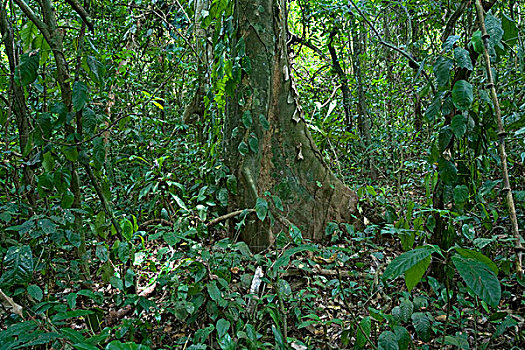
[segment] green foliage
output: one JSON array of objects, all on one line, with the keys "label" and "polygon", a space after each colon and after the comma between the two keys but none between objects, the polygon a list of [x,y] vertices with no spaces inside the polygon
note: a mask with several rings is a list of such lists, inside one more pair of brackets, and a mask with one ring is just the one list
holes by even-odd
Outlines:
[{"label": "green foliage", "polygon": [[[165,1],[91,2],[88,11],[96,19],[95,31],[83,30],[78,13],[65,3],[53,2],[63,50],[59,52],[14,1],[5,13],[14,32],[14,43],[5,36],[0,44],[0,60],[5,73],[0,75],[0,122],[2,130],[0,164],[0,291],[22,308],[23,318],[9,305],[0,317],[0,342],[2,349],[42,348],[107,349],[201,349],[350,348],[367,348],[372,343],[382,349],[405,349],[443,341],[445,345],[468,349],[470,340],[519,346],[524,334],[515,315],[524,296],[515,273],[514,241],[508,235],[508,210],[501,198],[500,161],[496,147],[499,140],[482,60],[483,40],[471,7],[461,14],[450,37],[442,39],[449,16],[458,9],[459,2],[408,1],[395,5],[384,2],[359,3],[315,1],[289,3],[288,19],[294,68],[285,72],[279,66],[279,77],[292,76],[317,156],[360,194],[359,212],[354,223],[328,222],[324,242],[309,242],[298,227],[286,223],[289,212],[284,195],[272,192],[258,193],[252,208],[235,208],[244,180],[222,164],[221,143],[225,108],[232,108],[235,97],[243,109],[237,149],[244,156],[260,154],[264,137],[280,139],[276,119],[253,113],[246,107],[260,103],[270,92],[252,91],[244,79],[258,69],[245,53],[255,43],[236,39],[235,1],[216,0],[203,10],[199,29],[193,2],[174,4]],[[525,77],[525,50],[519,39],[524,34],[515,15],[523,12],[523,3],[496,3],[484,20],[490,35],[489,50],[506,131],[509,171],[521,229],[525,210],[523,177],[525,121],[522,102]],[[254,220],[263,221],[276,237],[271,248],[257,254],[237,238],[243,227]],[[59,67],[69,72],[70,97],[59,83]],[[185,113],[196,91],[203,95],[194,114],[188,117]],[[24,92],[22,109],[14,98],[10,77]],[[20,57],[11,70],[6,47],[13,44]],[[337,75],[328,46],[330,39],[344,74]],[[195,39],[204,27],[207,53]],[[239,216],[222,221],[222,215],[245,209]],[[382,36],[377,37],[363,17],[367,17]],[[32,8],[38,18],[46,19],[39,6]],[[341,87],[346,80],[350,93],[345,98]],[[27,130],[19,121],[24,113]],[[434,266],[444,266],[441,276]]]}]

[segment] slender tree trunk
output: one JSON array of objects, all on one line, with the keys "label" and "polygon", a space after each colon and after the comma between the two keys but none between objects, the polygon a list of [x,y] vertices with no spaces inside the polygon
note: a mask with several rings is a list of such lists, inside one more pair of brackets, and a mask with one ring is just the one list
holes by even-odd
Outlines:
[{"label": "slender tree trunk", "polygon": [[[263,223],[253,214],[249,214],[241,237],[255,250],[264,249],[274,242],[274,234],[282,230],[287,232],[290,222],[302,231],[303,237],[318,240],[323,239],[326,225],[330,222],[353,222],[356,211],[357,195],[337,179],[324,163],[322,156],[316,147],[303,119],[297,93],[292,80],[286,43],[285,1],[259,0],[255,1],[239,0],[236,15],[238,20],[237,43],[244,42],[246,54],[251,63],[251,68],[238,85],[232,98],[227,101],[224,142],[224,160],[238,179],[237,192],[230,202],[231,209],[254,208],[257,198],[264,198],[270,202],[270,210],[276,220],[273,228],[267,217]],[[276,210],[265,193],[279,196],[283,203],[284,212]]]},{"label": "slender tree trunk", "polygon": [[210,0],[197,0],[195,3],[194,26],[196,28],[195,32],[196,48],[198,64],[198,74],[197,89],[192,99],[185,109],[183,117],[185,123],[197,126],[197,137],[199,141],[203,142],[203,132],[202,127],[197,124],[204,118],[205,110],[205,104],[204,99],[206,92],[210,89],[209,80],[210,63],[213,58],[212,46],[208,43],[208,31],[200,25],[203,17],[203,13],[209,9],[210,4]]},{"label": "slender tree trunk", "polygon": [[[28,160],[30,153],[26,148],[31,146],[29,143],[29,122],[27,114],[27,107],[23,87],[19,85],[15,82],[15,68],[19,63],[18,49],[14,37],[13,29],[11,23],[8,19],[6,11],[6,7],[1,1],[0,6],[0,28],[9,64],[9,69],[11,74],[10,79],[11,104],[15,117],[18,130],[20,150],[26,161]],[[35,183],[34,178],[34,173],[30,167],[23,165],[23,182],[27,189],[23,192],[27,193],[27,198],[30,205],[33,206],[36,204],[36,198],[34,190]]]},{"label": "slender tree trunk", "polygon": [[339,78],[341,85],[341,89],[343,97],[343,110],[344,108],[346,126],[348,130],[352,130],[352,120],[350,104],[351,104],[350,99],[351,95],[350,91],[347,77],[340,64],[338,56],[336,51],[333,45],[333,40],[337,33],[334,28],[330,34],[328,44],[328,48],[332,61],[332,65],[336,73]]},{"label": "slender tree trunk", "polygon": [[356,78],[356,83],[358,99],[358,122],[360,134],[363,141],[363,145],[369,158],[366,161],[366,168],[368,168],[371,179],[375,180],[377,177],[377,173],[374,160],[371,154],[370,146],[372,142],[370,130],[371,126],[371,120],[368,111],[364,87],[362,82],[361,61],[360,56],[366,49],[366,33],[361,29],[354,37],[353,43],[354,57],[354,70]]}]

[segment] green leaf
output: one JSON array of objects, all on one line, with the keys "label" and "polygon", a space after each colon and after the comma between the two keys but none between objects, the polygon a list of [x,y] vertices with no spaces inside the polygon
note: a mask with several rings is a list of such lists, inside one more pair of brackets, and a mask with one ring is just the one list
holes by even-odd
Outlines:
[{"label": "green leaf", "polygon": [[87,56],[86,61],[88,68],[89,68],[90,76],[98,85],[102,87],[104,84],[104,82],[105,66],[94,57],[92,56]]},{"label": "green leaf", "polygon": [[518,322],[511,317],[510,316],[506,316],[504,320],[496,327],[496,330],[493,335],[494,338],[498,338],[500,336],[504,333],[506,329],[517,326]]},{"label": "green leaf", "polygon": [[496,276],[489,266],[482,262],[456,254],[452,257],[452,261],[460,275],[470,289],[478,296],[489,305],[495,308],[498,306],[501,298],[501,286]]},{"label": "green leaf", "polygon": [[400,304],[400,314],[402,322],[407,322],[409,321],[414,310],[414,308],[413,304],[409,299],[405,298],[403,298]]},{"label": "green leaf", "polygon": [[248,141],[250,149],[253,153],[257,154],[259,150],[259,143],[258,139],[256,135],[252,133]]},{"label": "green leaf", "polygon": [[468,200],[469,196],[469,191],[467,186],[465,185],[459,185],[454,188],[454,200],[455,204],[461,207]]},{"label": "green leaf", "polygon": [[414,287],[419,283],[424,274],[427,270],[431,262],[431,256],[428,256],[412,267],[405,272],[405,283],[409,292],[411,292]]},{"label": "green leaf", "polygon": [[425,119],[430,123],[434,121],[439,115],[440,109],[441,109],[441,105],[442,101],[440,96],[434,98],[434,99],[425,112]]},{"label": "green leaf", "polygon": [[184,210],[189,211],[189,210],[181,198],[173,194],[172,195],[172,196],[175,201],[180,208]]},{"label": "green leaf", "polygon": [[219,339],[223,337],[227,332],[230,326],[230,322],[222,318],[217,321],[216,328],[218,335]]},{"label": "green leaf", "polygon": [[39,66],[39,54],[23,54],[20,60],[20,64],[15,67],[15,75],[14,79],[17,85],[26,86],[32,83],[36,80]]},{"label": "green leaf", "polygon": [[477,30],[479,31],[474,32],[471,40],[471,44],[473,47],[476,53],[481,54],[479,55],[483,54],[484,48],[483,42],[482,39],[482,35],[481,31]]},{"label": "green leaf", "polygon": [[461,138],[465,135],[467,128],[467,118],[463,115],[460,114],[456,115],[452,118],[450,127],[457,139]]},{"label": "green leaf", "polygon": [[437,251],[434,246],[423,246],[425,247],[418,248],[402,254],[394,259],[387,267],[382,277],[383,280],[390,279],[394,279],[398,277],[403,274],[411,268],[415,266],[426,259],[431,256],[431,254]]},{"label": "green leaf", "polygon": [[75,318],[87,315],[93,314],[95,312],[91,310],[73,310],[71,311],[59,313],[55,315],[52,317],[52,321],[55,322],[64,320],[72,318]]},{"label": "green leaf", "polygon": [[518,30],[516,22],[505,14],[502,14],[502,29],[504,30],[503,39],[508,45],[512,47],[516,44],[518,37]]},{"label": "green leaf", "polygon": [[38,224],[41,228],[44,233],[48,235],[53,234],[56,230],[56,224],[55,224],[49,219],[43,218],[45,219],[38,220]]},{"label": "green leaf", "polygon": [[86,343],[76,343],[72,345],[74,346],[73,347],[78,350],[100,350],[97,347]]},{"label": "green leaf", "polygon": [[115,276],[111,276],[109,280],[109,282],[111,285],[113,287],[121,291],[124,291],[124,286],[123,281],[119,278]]},{"label": "green leaf", "polygon": [[[43,137],[48,139],[51,137],[53,130],[53,126],[51,117],[50,113],[40,113],[37,122],[39,131],[41,132]],[[48,153],[52,153],[50,152],[45,152]]]},{"label": "green leaf", "polygon": [[464,349],[466,350],[470,349],[469,344],[466,333],[454,336],[445,336],[444,340],[444,344],[447,345],[451,345],[456,347],[460,349]]},{"label": "green leaf", "polygon": [[30,285],[27,287],[27,291],[29,295],[33,298],[38,301],[42,301],[43,296],[43,292],[41,288],[39,286],[35,285]]},{"label": "green leaf", "polygon": [[261,125],[265,131],[268,131],[270,127],[269,123],[264,114],[260,114],[259,117],[259,121]]},{"label": "green leaf", "polygon": [[129,220],[125,218],[120,222],[120,224],[123,237],[124,238],[128,241],[130,241],[133,235],[133,225],[130,220]]},{"label": "green leaf", "polygon": [[455,184],[457,181],[457,169],[455,165],[450,161],[447,160],[442,157],[441,156],[438,160],[438,172],[442,179],[445,184],[450,185]]},{"label": "green leaf", "polygon": [[3,267],[4,271],[0,278],[0,286],[7,288],[17,284],[26,285],[32,279],[33,269],[33,260],[31,248],[27,245],[22,246],[13,246],[8,249],[4,256]]},{"label": "green leaf", "polygon": [[459,247],[455,248],[456,252],[465,258],[470,259],[476,260],[487,265],[497,277],[499,270],[497,266],[490,258],[483,254],[477,251],[470,249],[462,248]]},{"label": "green leaf", "polygon": [[417,312],[412,315],[412,322],[417,334],[422,341],[427,342],[430,340],[431,336],[431,324],[430,320],[427,315],[421,312]]},{"label": "green leaf", "polygon": [[258,216],[259,220],[264,221],[268,213],[268,205],[267,201],[259,197],[258,197],[256,201],[255,207],[257,218]]},{"label": "green leaf", "polygon": [[245,111],[242,116],[242,121],[245,128],[250,129],[252,125],[253,119],[252,121],[252,116],[250,111]]},{"label": "green leaf", "polygon": [[360,326],[361,327],[357,327],[357,331],[355,347],[358,349],[360,349],[364,348],[367,342],[367,337],[370,338],[371,334],[371,318],[367,316],[362,319],[359,324]]},{"label": "green leaf", "polygon": [[224,307],[227,305],[227,301],[223,299],[221,292],[217,286],[217,284],[215,280],[211,280],[207,285],[207,290],[209,295],[212,300],[216,302],[219,306]]},{"label": "green leaf", "polygon": [[38,29],[36,25],[31,21],[27,21],[26,23],[20,31],[20,37],[22,40],[22,48],[24,52],[29,50],[30,49],[33,42],[34,38],[38,33]]},{"label": "green leaf", "polygon": [[74,162],[78,160],[79,156],[79,154],[77,148],[74,146],[62,146],[61,149],[65,156],[67,160]]},{"label": "green leaf", "polygon": [[504,32],[502,28],[502,24],[500,19],[489,13],[485,18],[485,24],[487,32],[489,35],[489,41],[491,46],[495,47],[501,45],[500,43],[503,37]]},{"label": "green leaf", "polygon": [[399,348],[396,335],[391,331],[383,331],[378,338],[378,349],[381,350],[399,350]]},{"label": "green leaf", "polygon": [[450,76],[450,71],[453,66],[453,61],[449,58],[442,56],[440,56],[436,61],[433,67],[435,76],[440,87],[446,86],[449,82]]},{"label": "green leaf", "polygon": [[247,143],[243,141],[239,144],[238,149],[239,153],[243,156],[244,156],[248,153],[249,149],[247,144],[245,144]]},{"label": "green leaf", "polygon": [[130,245],[126,242],[119,242],[119,243],[117,247],[117,255],[119,259],[121,262],[125,263],[129,260],[130,256]]},{"label": "green leaf", "polygon": [[407,350],[410,344],[411,339],[410,335],[408,331],[405,327],[399,326],[392,326],[393,330],[396,336],[397,342],[400,350]]},{"label": "green leaf", "polygon": [[131,342],[123,343],[117,340],[114,340],[106,346],[105,350],[151,350],[148,346],[136,344],[137,343]]},{"label": "green leaf", "polygon": [[460,36],[456,35],[452,35],[448,37],[442,45],[442,50],[446,52],[447,51],[449,51],[460,38]]},{"label": "green leaf", "polygon": [[46,171],[49,172],[53,171],[55,164],[55,160],[51,152],[45,152],[43,158],[43,166]]},{"label": "green leaf", "polygon": [[63,209],[67,209],[71,208],[74,202],[74,194],[68,188],[63,194],[61,200],[61,206]]},{"label": "green leaf", "polygon": [[80,81],[75,81],[74,86],[73,84],[72,99],[73,106],[76,111],[80,111],[85,105],[88,99],[88,88],[86,84],[84,82]]},{"label": "green leaf", "polygon": [[453,134],[452,130],[451,130],[450,126],[444,126],[440,131],[438,137],[438,139],[439,151],[442,152],[447,148],[452,138]]},{"label": "green leaf", "polygon": [[283,336],[280,330],[273,325],[272,326],[272,332],[273,332],[276,343],[279,347],[279,349],[283,349],[282,350],[286,349],[285,345],[284,344]]},{"label": "green leaf", "polygon": [[454,50],[454,59],[457,65],[461,68],[463,68],[471,71],[473,70],[473,66],[472,61],[470,57],[469,51],[465,49],[460,47],[456,47]]},{"label": "green leaf", "polygon": [[272,198],[275,206],[278,210],[283,211],[284,211],[284,208],[281,200],[280,197],[273,195],[272,194]]},{"label": "green leaf", "polygon": [[468,82],[464,80],[458,80],[454,85],[452,92],[452,99],[456,108],[461,111],[468,110],[471,105],[473,101],[473,86]]}]

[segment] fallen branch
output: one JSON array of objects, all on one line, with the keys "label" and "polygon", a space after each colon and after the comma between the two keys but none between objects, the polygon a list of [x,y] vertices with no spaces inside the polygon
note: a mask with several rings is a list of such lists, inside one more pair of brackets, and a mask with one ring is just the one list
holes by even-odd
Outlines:
[{"label": "fallen branch", "polygon": [[224,215],[216,218],[208,222],[206,225],[208,227],[215,225],[220,222],[236,216],[241,214],[246,211],[250,213],[255,212],[255,209],[244,209],[242,210],[238,210]]},{"label": "fallen branch", "polygon": [[147,221],[143,223],[139,226],[138,230],[141,231],[145,230],[148,226],[155,225],[161,225],[173,227],[171,226],[175,225],[171,222],[167,220],[159,218],[155,218]]}]

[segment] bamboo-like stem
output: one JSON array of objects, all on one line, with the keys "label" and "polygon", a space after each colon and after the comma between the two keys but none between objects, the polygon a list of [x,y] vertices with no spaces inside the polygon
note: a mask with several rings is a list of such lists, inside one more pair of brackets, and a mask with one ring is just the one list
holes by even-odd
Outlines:
[{"label": "bamboo-like stem", "polygon": [[484,19],[484,12],[481,0],[476,0],[476,9],[479,25],[481,30],[484,47],[483,54],[488,82],[487,86],[490,90],[491,95],[497,120],[498,130],[498,149],[501,160],[503,181],[503,191],[505,192],[513,234],[515,240],[516,262],[516,272],[519,279],[523,278],[522,257],[523,248],[521,243],[515,206],[509,179],[507,161],[507,156],[505,148],[505,139],[506,133],[503,124],[501,111],[492,73],[489,52],[489,35],[485,26]]}]

